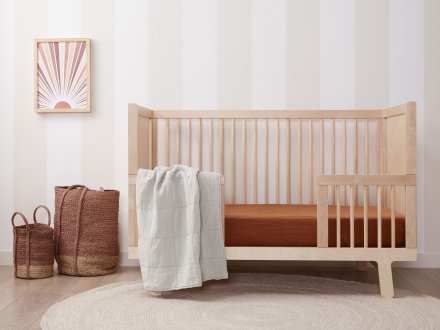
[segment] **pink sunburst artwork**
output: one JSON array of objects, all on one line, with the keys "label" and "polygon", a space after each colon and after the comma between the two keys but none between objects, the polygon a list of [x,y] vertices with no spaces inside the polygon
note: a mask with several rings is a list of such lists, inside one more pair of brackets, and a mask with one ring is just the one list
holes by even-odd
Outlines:
[{"label": "pink sunburst artwork", "polygon": [[90,112],[90,39],[46,39],[35,41],[35,75],[36,80],[35,103],[35,111],[44,113],[57,112]]}]

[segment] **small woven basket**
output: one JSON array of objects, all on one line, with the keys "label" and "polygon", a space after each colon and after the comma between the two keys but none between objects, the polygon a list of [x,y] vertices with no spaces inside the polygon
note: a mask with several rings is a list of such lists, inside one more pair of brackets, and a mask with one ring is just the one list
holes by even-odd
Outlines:
[{"label": "small woven basket", "polygon": [[119,205],[119,192],[115,190],[93,190],[81,185],[73,185],[69,187],[55,187],[55,257],[58,264],[58,271],[62,274],[77,276],[94,276],[111,274],[117,270],[119,258],[118,225]]},{"label": "small woven basket", "polygon": [[[45,278],[53,276],[54,254],[54,230],[50,227],[51,219],[50,211],[46,206],[40,205],[34,211],[33,217],[34,223],[30,225],[25,217],[21,212],[16,212],[12,215],[11,221],[13,228],[14,245],[13,250],[15,274],[16,278],[33,279]],[[48,216],[48,224],[37,223],[36,214],[39,208],[46,209]],[[15,225],[15,219],[17,215],[21,216],[25,224],[18,226]]]}]

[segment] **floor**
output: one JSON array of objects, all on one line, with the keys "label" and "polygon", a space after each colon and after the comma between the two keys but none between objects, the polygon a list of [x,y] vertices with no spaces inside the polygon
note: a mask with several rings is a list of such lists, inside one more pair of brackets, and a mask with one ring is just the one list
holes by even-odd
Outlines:
[{"label": "floor", "polygon": [[[83,278],[58,275],[48,279],[36,280],[24,280],[14,278],[13,266],[0,266],[0,329],[39,329],[39,324],[42,316],[49,306],[60,300],[92,288],[119,281],[129,281],[139,279],[140,273],[138,267],[123,267],[116,273],[108,276]],[[267,262],[261,263],[245,262],[235,263],[231,262],[228,269],[233,272],[267,272],[301,274],[378,284],[377,272],[372,266],[365,272],[357,272],[354,267],[317,267],[312,264],[308,267]],[[396,268],[393,273],[395,287],[416,291],[440,299],[440,269],[418,269]]]}]

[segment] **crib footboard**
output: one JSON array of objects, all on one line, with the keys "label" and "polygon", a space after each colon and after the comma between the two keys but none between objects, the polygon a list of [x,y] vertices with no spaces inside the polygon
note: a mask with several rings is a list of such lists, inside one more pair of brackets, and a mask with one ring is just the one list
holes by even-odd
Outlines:
[{"label": "crib footboard", "polygon": [[[413,261],[416,255],[416,233],[416,175],[320,175],[318,179],[317,232],[317,242],[318,248],[329,248],[328,231],[328,210],[329,190],[333,193],[336,206],[336,248],[332,248],[336,254],[345,250],[357,251],[354,255],[363,255],[362,261],[375,261],[378,269],[381,295],[387,298],[393,297],[394,294],[391,265],[393,261],[402,260]],[[349,190],[350,222],[350,247],[341,247],[341,187]],[[377,206],[377,247],[370,247],[368,237],[368,219],[369,193],[370,189],[376,189],[376,201],[370,201]],[[363,216],[363,247],[355,247],[354,209],[359,197],[357,191],[360,187],[362,196]],[[391,210],[391,247],[383,247],[382,240],[382,210],[384,206]],[[396,247],[396,211],[405,216],[405,247]],[[396,251],[399,255],[399,259],[396,258]]]},{"label": "crib footboard", "polygon": [[405,245],[406,248],[416,248],[416,237],[417,233],[416,214],[416,175],[320,175],[318,179],[317,234],[318,247],[324,248],[329,246],[328,239],[328,210],[329,188],[333,188],[337,213],[336,222],[337,230],[336,247],[341,248],[341,187],[349,190],[350,222],[350,247],[354,249],[354,208],[358,203],[358,189],[362,188],[362,201],[359,205],[363,205],[364,243],[364,248],[368,248],[368,210],[370,202],[369,197],[370,190],[375,189],[376,191],[377,200],[370,203],[377,206],[377,219],[378,223],[377,230],[377,248],[382,248],[382,207],[388,207],[391,212],[391,248],[396,248],[395,242],[396,242],[395,230],[396,226],[396,211],[405,215],[405,234],[406,232]]}]

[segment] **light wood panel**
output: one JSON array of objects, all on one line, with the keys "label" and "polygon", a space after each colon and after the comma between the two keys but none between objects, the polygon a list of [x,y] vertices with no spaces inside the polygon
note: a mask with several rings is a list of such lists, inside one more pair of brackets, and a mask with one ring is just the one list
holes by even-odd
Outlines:
[{"label": "light wood panel", "polygon": [[279,161],[280,157],[279,144],[279,119],[276,119],[275,122],[275,203],[278,204],[279,202],[280,189],[279,184],[279,176],[280,178],[279,171],[280,166]]},{"label": "light wood panel", "polygon": [[287,162],[286,166],[287,176],[286,180],[287,184],[287,197],[286,195],[287,204],[291,204],[292,203],[291,184],[291,120],[287,118],[286,123],[287,127],[286,128],[286,162]]},{"label": "light wood panel", "polygon": [[265,152],[264,163],[264,196],[265,204],[268,204],[269,196],[269,192],[268,188],[269,182],[269,172],[268,166],[269,152],[268,145],[269,147],[268,136],[269,132],[268,127],[268,119],[266,119],[265,122],[264,148]]},{"label": "light wood panel", "polygon": [[241,172],[242,180],[242,199],[244,204],[248,203],[247,202],[247,174],[246,176],[247,168],[247,146],[246,139],[247,141],[246,132],[246,120],[242,118],[242,174]]},{"label": "light wood panel", "polygon": [[258,148],[257,147],[258,143],[257,136],[257,119],[254,120],[253,139],[253,154],[254,158],[253,159],[253,201],[256,205],[258,201],[257,188],[258,190],[257,164],[258,155],[257,152]]},{"label": "light wood panel", "polygon": [[318,185],[318,196],[317,219],[317,246],[320,248],[328,247],[328,186]]},{"label": "light wood panel", "polygon": [[383,110],[213,110],[209,111],[201,110],[181,110],[177,111],[173,110],[157,110],[153,112],[153,118],[175,118],[186,119],[190,118],[197,119],[201,118],[206,119],[214,118],[215,119],[243,119],[253,119],[257,118],[262,119],[290,119],[349,119],[384,118],[384,114]]},{"label": "light wood panel", "polygon": [[298,204],[302,204],[302,151],[302,123],[301,119],[298,119],[297,122],[297,177],[296,175],[297,184]]},{"label": "light wood panel", "polygon": [[234,205],[236,201],[236,181],[235,160],[235,153],[236,155],[235,148],[236,144],[235,143],[235,119],[231,119],[231,138],[230,136],[231,142],[231,161],[230,165],[231,171],[231,200]]}]

